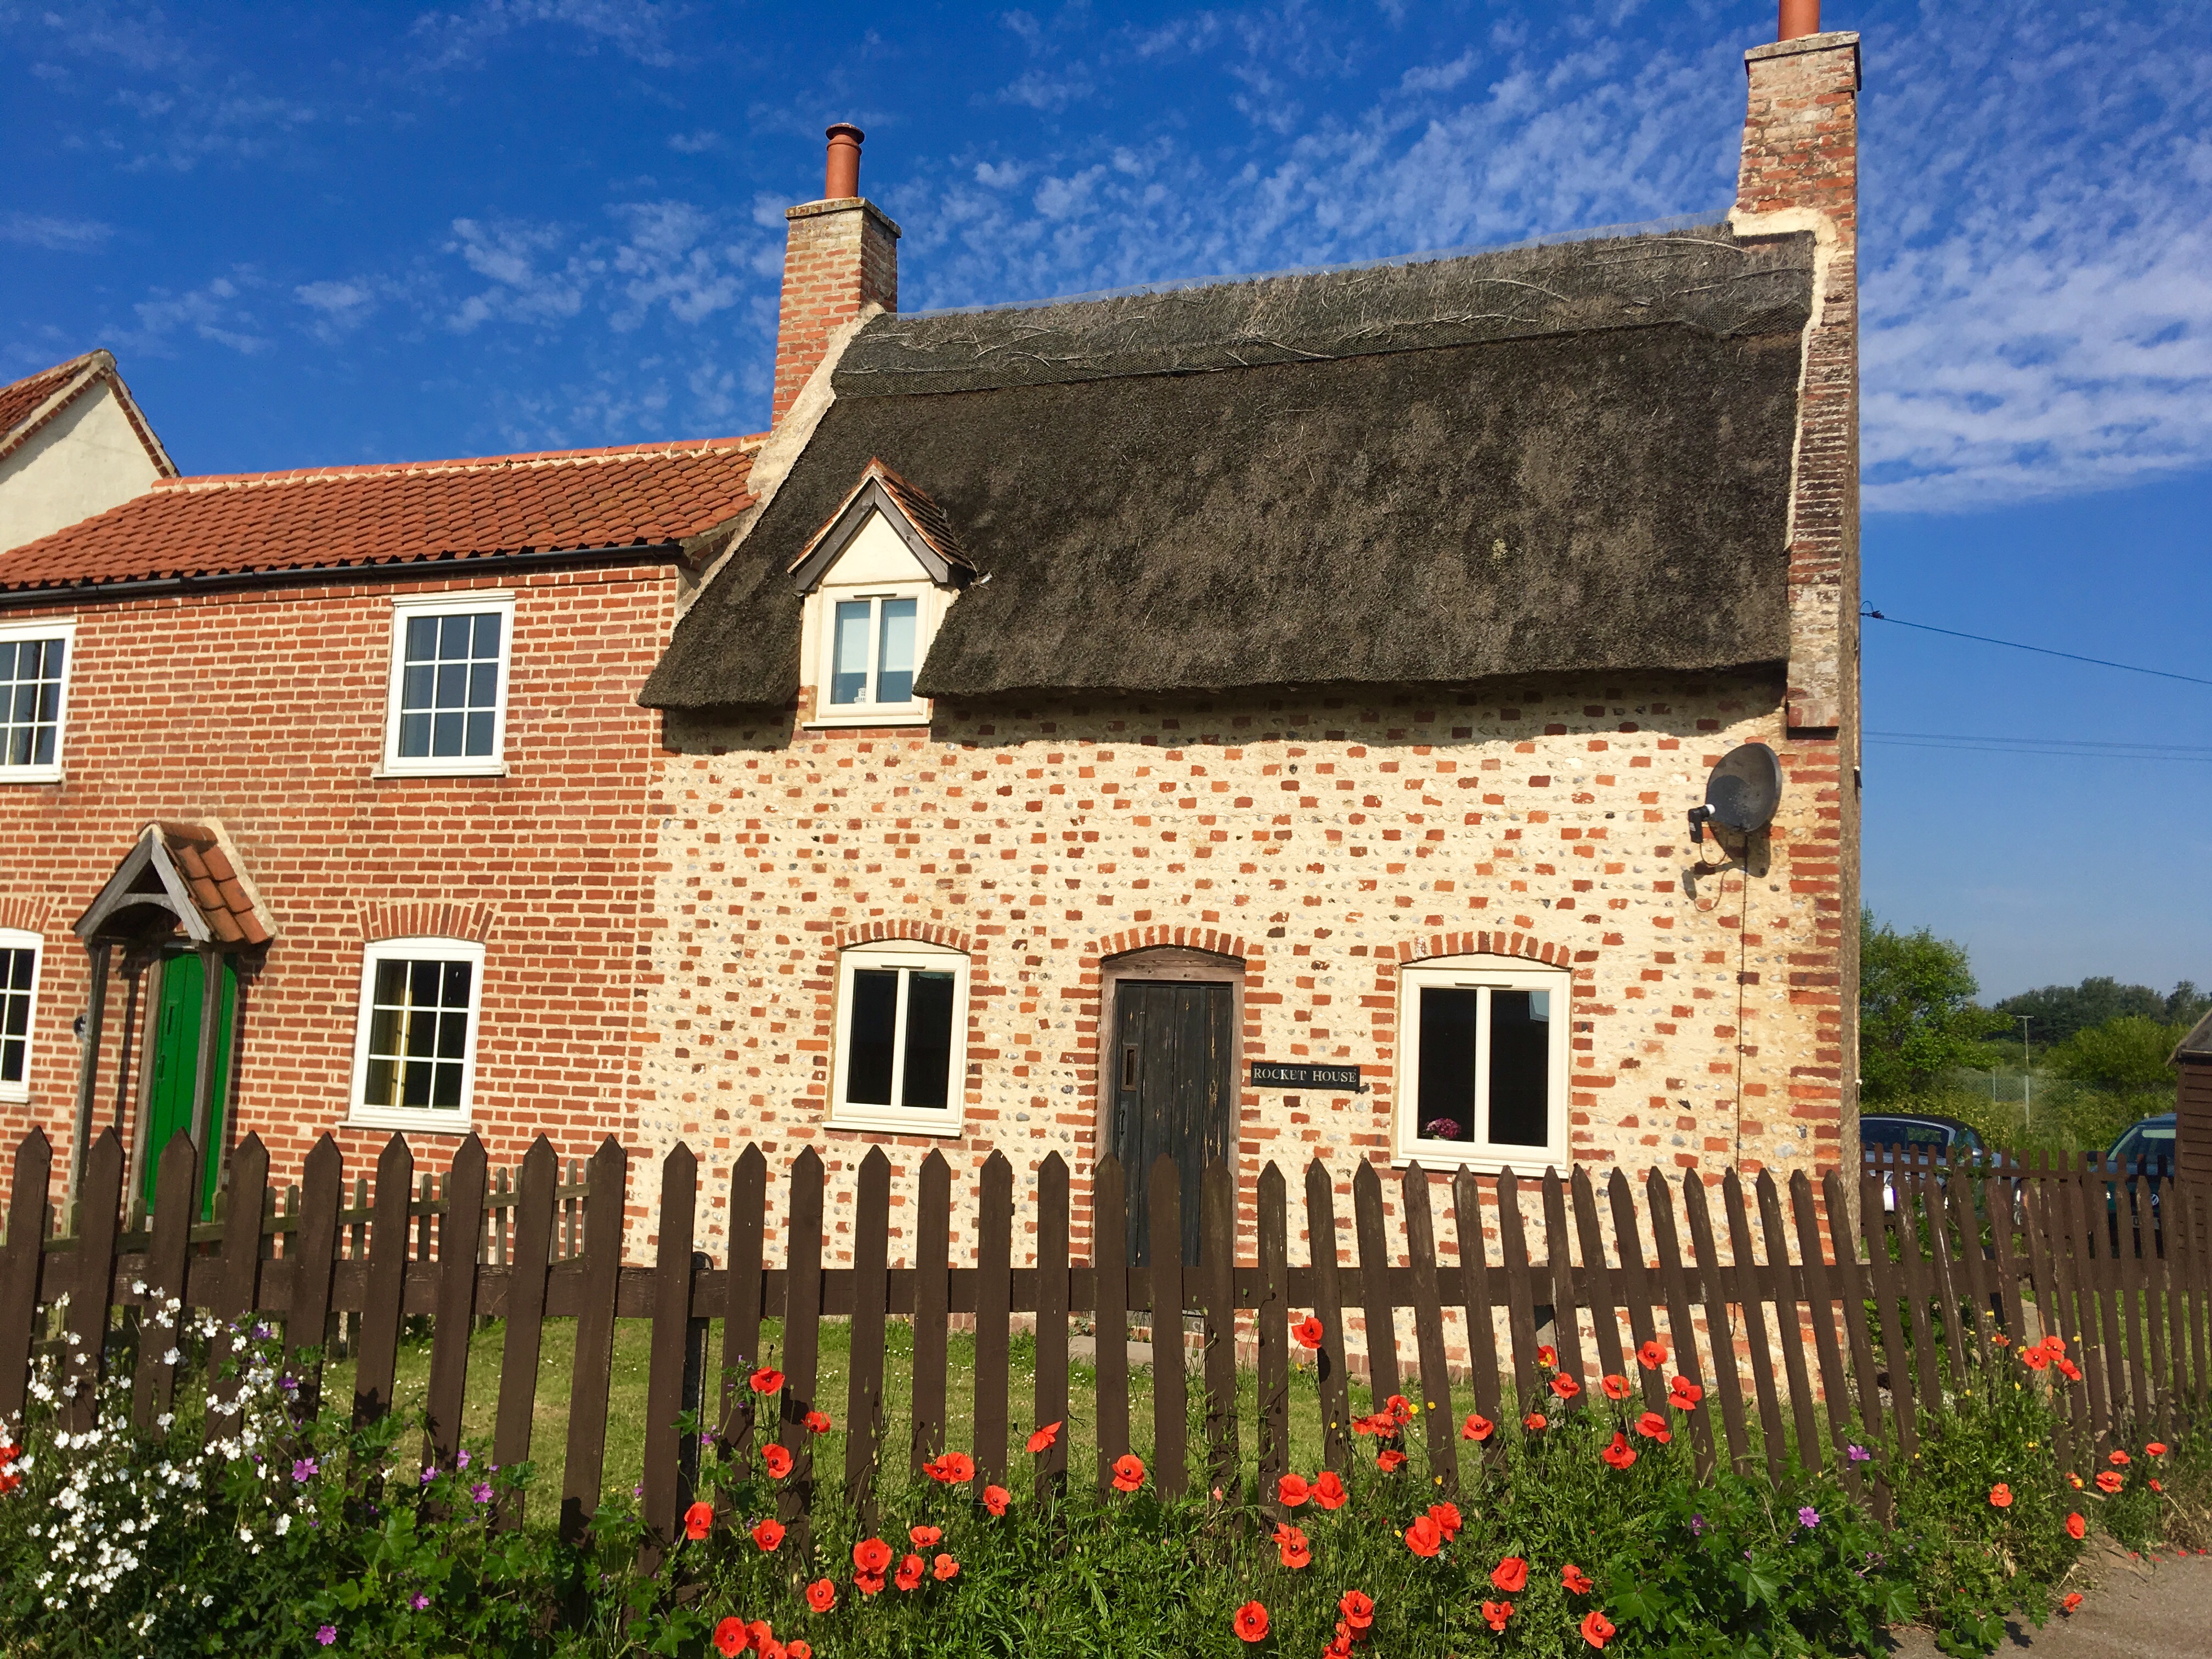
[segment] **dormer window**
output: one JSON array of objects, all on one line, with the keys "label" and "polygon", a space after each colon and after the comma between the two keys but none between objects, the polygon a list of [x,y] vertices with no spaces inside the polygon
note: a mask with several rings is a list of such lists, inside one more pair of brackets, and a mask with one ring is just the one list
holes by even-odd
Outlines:
[{"label": "dormer window", "polygon": [[932,639],[971,568],[943,514],[927,495],[875,459],[857,487],[790,568],[806,595],[805,659],[814,693],[811,726],[927,724],[930,704],[915,690]]}]

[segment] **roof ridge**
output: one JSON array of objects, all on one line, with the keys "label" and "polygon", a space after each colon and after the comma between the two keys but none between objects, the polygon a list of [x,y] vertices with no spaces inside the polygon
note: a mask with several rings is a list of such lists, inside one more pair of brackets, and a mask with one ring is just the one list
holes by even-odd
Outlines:
[{"label": "roof ridge", "polygon": [[157,481],[155,489],[178,491],[356,477],[485,471],[510,468],[552,466],[756,451],[769,434],[757,434],[726,437],[680,440],[592,448],[382,463],[340,464],[264,471],[183,476]]}]

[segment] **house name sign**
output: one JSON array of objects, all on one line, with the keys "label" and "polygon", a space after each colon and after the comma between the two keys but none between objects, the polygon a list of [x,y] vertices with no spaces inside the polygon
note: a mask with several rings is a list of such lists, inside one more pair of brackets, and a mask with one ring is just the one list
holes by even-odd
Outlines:
[{"label": "house name sign", "polygon": [[1255,1060],[1250,1065],[1250,1084],[1255,1089],[1314,1090],[1334,1091],[1366,1092],[1358,1066],[1322,1065]]}]

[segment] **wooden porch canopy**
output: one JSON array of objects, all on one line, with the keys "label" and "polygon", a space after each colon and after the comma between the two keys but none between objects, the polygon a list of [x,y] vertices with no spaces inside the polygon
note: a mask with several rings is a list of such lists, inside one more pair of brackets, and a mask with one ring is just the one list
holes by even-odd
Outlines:
[{"label": "wooden porch canopy", "polygon": [[259,948],[275,937],[276,928],[220,823],[149,823],[73,927],[89,953],[91,975],[73,1138],[71,1195],[82,1174],[83,1150],[90,1140],[111,960],[115,946],[147,951],[182,939],[202,954],[204,985],[191,1135],[204,1158],[216,1066],[222,981],[219,956]]}]

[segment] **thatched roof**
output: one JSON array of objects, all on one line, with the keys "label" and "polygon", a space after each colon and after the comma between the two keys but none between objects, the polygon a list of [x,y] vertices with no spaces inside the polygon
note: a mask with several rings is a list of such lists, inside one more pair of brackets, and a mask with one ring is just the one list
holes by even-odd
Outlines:
[{"label": "thatched roof", "polygon": [[1808,234],[1741,243],[1719,226],[1445,259],[1024,307],[871,321],[835,371],[836,398],[774,500],[679,626],[641,701],[665,708],[781,708],[797,692],[800,596],[788,568],[877,458],[928,494],[985,577],[961,594],[926,659],[918,689],[952,699],[1057,690],[1156,692],[1298,685],[1437,684],[1573,670],[1713,670],[1778,662],[1787,655],[1786,531],[1802,328],[1809,313],[1813,246]]}]

